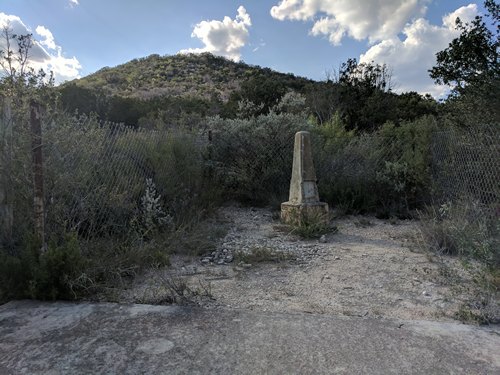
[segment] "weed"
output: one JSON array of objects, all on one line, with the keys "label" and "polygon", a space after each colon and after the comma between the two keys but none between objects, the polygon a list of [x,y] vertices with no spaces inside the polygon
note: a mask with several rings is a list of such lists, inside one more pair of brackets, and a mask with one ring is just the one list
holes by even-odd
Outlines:
[{"label": "weed", "polygon": [[439,265],[439,272],[442,282],[452,286],[451,290],[458,295],[469,295],[468,300],[461,305],[459,309],[453,316],[464,323],[485,324],[500,322],[500,306],[498,302],[498,286],[495,282],[495,277],[496,273],[491,267],[487,267],[476,261],[458,262],[463,268],[464,275],[458,272],[457,268],[450,266],[441,259]]},{"label": "weed", "polygon": [[373,224],[370,220],[370,219],[363,217],[361,217],[354,222],[355,226],[359,227],[363,227],[363,228],[372,226]]},{"label": "weed", "polygon": [[392,225],[398,225],[399,223],[398,218],[394,216],[391,216],[389,219],[389,223]]},{"label": "weed", "polygon": [[322,208],[318,210],[319,207],[297,206],[298,207],[289,208],[282,217],[284,224],[286,224],[289,229],[289,234],[295,234],[302,238],[318,238],[323,235],[332,232],[332,228],[330,225],[330,212],[325,212]]},{"label": "weed", "polygon": [[420,241],[422,246],[438,254],[457,255],[477,259],[486,264],[492,266],[499,262],[498,247],[498,234],[499,228],[498,219],[492,219],[488,217],[477,202],[464,201],[460,202],[443,204],[437,209],[433,207],[428,208],[426,212],[421,214]]},{"label": "weed", "polygon": [[186,305],[197,304],[201,299],[206,298],[213,299],[210,283],[205,283],[198,279],[198,285],[194,287],[189,285],[185,278],[169,275],[157,275],[153,284],[145,290],[144,294],[140,297],[135,297],[135,303],[141,303],[157,305],[174,304],[181,304]]},{"label": "weed", "polygon": [[297,235],[302,238],[307,239],[318,238],[325,234],[334,233],[338,232],[338,228],[330,225],[330,223],[323,219],[312,219],[308,220],[303,220],[300,224],[291,226],[290,233]]},{"label": "weed", "polygon": [[498,317],[492,316],[486,308],[487,306],[487,302],[476,303],[472,303],[464,303],[455,314],[454,318],[464,323],[469,323],[481,325],[484,324],[497,323]]}]

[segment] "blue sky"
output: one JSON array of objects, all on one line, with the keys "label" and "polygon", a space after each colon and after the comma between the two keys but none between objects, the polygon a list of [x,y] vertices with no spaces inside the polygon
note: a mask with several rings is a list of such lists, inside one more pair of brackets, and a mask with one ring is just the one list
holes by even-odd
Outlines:
[{"label": "blue sky", "polygon": [[466,20],[485,10],[479,1],[445,0],[211,0],[0,0],[0,26],[8,22],[15,32],[30,31],[39,42],[33,56],[33,65],[53,69],[58,81],[87,75],[105,66],[115,66],[135,58],[152,54],[173,55],[180,51],[197,52],[208,51],[248,63],[319,80],[325,79],[325,72],[334,70],[349,57],[388,64],[393,71],[393,81],[396,91],[409,91],[428,92],[438,97],[445,92],[444,88],[435,86],[425,72],[433,65],[435,53],[444,48],[457,35],[452,22],[458,16]]}]

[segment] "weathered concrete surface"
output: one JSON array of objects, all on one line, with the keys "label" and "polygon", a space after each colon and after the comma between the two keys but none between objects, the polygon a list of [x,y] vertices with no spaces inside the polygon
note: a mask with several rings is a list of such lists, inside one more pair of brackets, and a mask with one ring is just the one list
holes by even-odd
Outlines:
[{"label": "weathered concrete surface", "polygon": [[298,225],[304,222],[311,221],[319,222],[318,220],[328,223],[328,204],[319,201],[319,195],[317,186],[315,169],[313,162],[310,133],[306,131],[300,131],[295,134],[294,149],[292,171],[289,194],[289,200],[281,204],[281,217],[284,222],[289,224]]},{"label": "weathered concrete surface", "polygon": [[318,189],[316,183],[316,176],[313,162],[310,135],[310,133],[306,131],[300,131],[295,134],[294,149],[291,180],[289,194],[289,203],[295,204],[310,203],[314,203],[319,202],[319,198]]},{"label": "weathered concrete surface", "polygon": [[0,374],[267,374],[500,374],[500,327],[481,328],[452,323],[384,320],[305,314],[287,314],[166,306],[137,305],[48,303],[21,301],[0,306]]}]

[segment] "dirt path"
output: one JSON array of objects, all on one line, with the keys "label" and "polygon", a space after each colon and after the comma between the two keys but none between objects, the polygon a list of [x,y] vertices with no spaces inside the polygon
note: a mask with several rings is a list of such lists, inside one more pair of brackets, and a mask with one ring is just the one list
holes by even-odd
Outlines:
[{"label": "dirt path", "polygon": [[[449,320],[455,318],[465,305],[476,297],[471,273],[465,270],[457,259],[449,258],[437,262],[414,246],[417,232],[417,223],[409,221],[385,221],[370,217],[350,217],[334,220],[339,232],[326,235],[322,240],[303,240],[286,232],[269,209],[232,207],[221,208],[218,220],[229,227],[227,235],[221,240],[216,251],[199,258],[173,257],[173,267],[166,270],[152,272],[127,292],[125,299],[131,302],[156,303],[167,301],[169,292],[164,283],[185,284],[196,294],[210,294],[212,298],[199,298],[200,303],[207,308],[221,306],[260,311],[285,312],[304,312],[354,316],[383,317],[402,319]],[[279,256],[280,262],[251,262],[251,258],[240,255],[256,253],[265,258]]]}]

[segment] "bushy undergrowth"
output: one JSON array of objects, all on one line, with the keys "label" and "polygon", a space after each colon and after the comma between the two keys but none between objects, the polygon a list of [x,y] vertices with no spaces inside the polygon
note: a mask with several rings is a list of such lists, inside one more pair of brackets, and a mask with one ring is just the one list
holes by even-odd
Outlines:
[{"label": "bushy undergrowth", "polygon": [[212,118],[209,125],[213,131],[213,163],[217,180],[227,197],[255,204],[270,204],[277,205],[287,199],[291,174],[294,136],[297,131],[307,130],[311,127],[304,115],[272,112],[270,114],[242,119],[229,120],[220,118]]},{"label": "bushy undergrowth", "polygon": [[[286,112],[279,103],[268,114],[235,119],[210,118],[207,125],[212,132],[212,142],[187,130],[156,132],[125,128],[115,125],[100,123],[93,117],[75,118],[64,116],[44,125],[46,206],[46,233],[50,238],[45,252],[39,252],[40,246],[25,240],[32,231],[32,203],[31,169],[26,134],[20,134],[13,150],[20,156],[13,160],[14,222],[12,240],[0,246],[0,300],[27,297],[47,299],[80,297],[87,294],[114,288],[125,283],[144,268],[168,264],[171,252],[197,254],[213,247],[213,237],[200,229],[200,224],[222,200],[236,199],[247,203],[277,206],[288,199],[292,163],[294,135],[297,131],[308,130],[312,133],[314,160],[320,197],[334,209],[349,213],[376,213],[380,217],[412,217],[415,211],[430,201],[433,186],[431,145],[438,126],[436,119],[428,116],[396,126],[390,123],[371,133],[348,131],[338,115],[329,122],[316,124],[299,108]],[[424,240],[439,252],[474,256],[490,264],[498,264],[498,223],[485,220],[470,201],[450,205],[445,212],[433,212],[423,231]],[[327,229],[315,224],[296,229],[307,237],[315,236]]]},{"label": "bushy undergrowth", "polygon": [[382,217],[398,216],[403,217],[411,216],[413,210],[421,206],[428,198],[430,186],[430,155],[429,151],[432,132],[438,127],[434,117],[426,117],[397,126],[387,122],[381,129],[371,133],[356,134],[352,131],[347,131],[339,116],[335,116],[332,121],[315,128],[315,158],[320,196],[332,206],[348,213],[375,213]]},{"label": "bushy undergrowth", "polygon": [[494,267],[500,267],[500,219],[489,210],[476,201],[469,199],[462,199],[461,201],[451,202],[442,205],[438,208],[430,207],[421,215],[421,235],[422,243],[425,247],[438,254],[445,254],[456,255],[479,260],[485,264]]},{"label": "bushy undergrowth", "polygon": [[428,200],[430,189],[430,145],[432,132],[438,128],[434,117],[426,117],[398,126],[388,123],[376,132],[357,134],[353,131],[347,131],[339,116],[334,116],[331,121],[320,125],[314,125],[301,114],[272,113],[268,115],[232,120],[217,118],[211,119],[210,126],[214,130],[213,161],[222,190],[233,198],[255,204],[268,204],[275,205],[287,200],[292,164],[294,133],[301,130],[310,130],[313,137],[313,150],[320,197],[334,207],[349,213],[375,213],[382,217],[409,217]]},{"label": "bushy undergrowth", "polygon": [[82,256],[76,234],[69,234],[60,241],[52,240],[47,244],[47,248],[42,251],[40,242],[35,240],[27,240],[19,254],[11,255],[0,253],[0,301],[15,298],[64,299],[74,298],[77,292],[70,287],[71,281],[79,276],[86,267],[87,260]]},{"label": "bushy undergrowth", "polygon": [[220,194],[205,173],[205,159],[196,135],[189,132],[146,132],[98,122],[95,118],[81,117],[76,119],[62,116],[57,125],[45,126],[45,150],[46,224],[45,231],[50,238],[46,251],[41,251],[41,246],[25,242],[31,235],[33,226],[31,217],[32,187],[24,182],[31,177],[30,165],[23,150],[19,148],[19,168],[15,168],[14,185],[15,197],[14,230],[11,240],[0,244],[0,301],[13,298],[70,299],[117,287],[133,277],[139,270],[152,266],[169,264],[169,253],[184,251],[172,242],[189,233],[218,204]]}]

